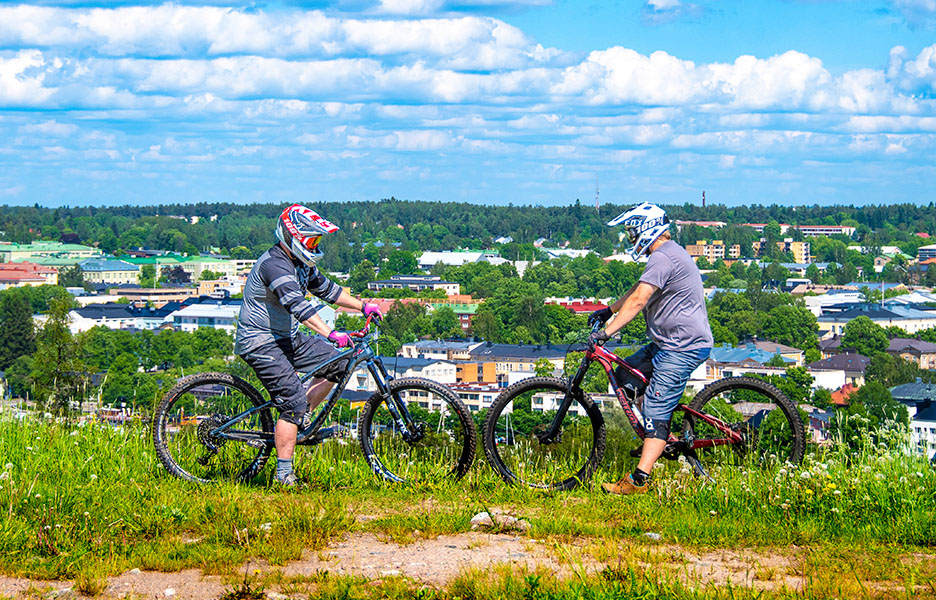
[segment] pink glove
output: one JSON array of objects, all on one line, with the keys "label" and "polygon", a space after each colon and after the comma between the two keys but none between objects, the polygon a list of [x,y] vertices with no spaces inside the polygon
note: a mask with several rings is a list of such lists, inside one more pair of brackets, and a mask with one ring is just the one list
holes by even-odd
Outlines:
[{"label": "pink glove", "polygon": [[328,340],[334,343],[337,347],[342,348],[349,347],[352,343],[351,337],[345,332],[340,332],[333,330],[327,337]]},{"label": "pink glove", "polygon": [[371,303],[364,303],[363,306],[362,311],[365,317],[373,316],[376,320],[380,321],[383,317],[382,312],[377,304]]}]

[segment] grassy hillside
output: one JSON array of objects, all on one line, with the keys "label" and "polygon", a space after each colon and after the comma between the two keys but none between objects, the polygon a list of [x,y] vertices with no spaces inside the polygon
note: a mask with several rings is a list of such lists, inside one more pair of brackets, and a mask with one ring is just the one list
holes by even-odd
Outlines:
[{"label": "grassy hillside", "polygon": [[[297,455],[298,473],[309,481],[308,488],[291,493],[271,486],[271,465],[252,484],[199,486],[168,477],[156,459],[148,430],[142,427],[76,426],[38,418],[0,418],[0,572],[40,579],[73,579],[88,592],[101,589],[94,583],[132,568],[173,571],[193,567],[233,577],[248,559],[263,557],[275,566],[298,558],[303,548],[319,548],[345,532],[368,531],[401,543],[469,529],[471,515],[497,505],[531,522],[528,537],[543,540],[584,540],[576,548],[594,558],[610,562],[622,542],[641,541],[645,532],[661,533],[664,542],[690,548],[813,546],[819,570],[845,558],[864,557],[865,568],[913,583],[935,576],[933,564],[894,566],[894,553],[931,552],[936,540],[936,474],[927,462],[871,447],[856,455],[829,450],[809,458],[801,468],[714,470],[717,485],[698,480],[682,465],[670,463],[665,472],[657,472],[655,492],[636,498],[607,497],[594,488],[552,495],[504,486],[480,457],[466,480],[435,486],[390,485],[372,477],[355,442],[332,442]],[[529,598],[558,594],[592,598],[679,596],[690,593],[675,581],[650,577],[625,560],[618,569],[578,581],[503,579],[467,574],[442,593],[457,597],[456,588],[478,588],[466,597],[497,597],[513,584],[527,590]],[[348,580],[341,584],[371,594],[364,582]],[[620,476],[602,469],[598,481]],[[705,591],[719,597],[725,589]]]}]

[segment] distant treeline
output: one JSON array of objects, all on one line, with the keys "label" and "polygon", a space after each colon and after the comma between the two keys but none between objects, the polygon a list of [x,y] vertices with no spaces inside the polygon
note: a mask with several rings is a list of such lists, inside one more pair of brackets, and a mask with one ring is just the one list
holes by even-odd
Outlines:
[{"label": "distant treeline", "polygon": [[[326,269],[347,272],[364,258],[362,251],[368,242],[382,242],[389,247],[380,252],[385,255],[394,244],[409,252],[444,249],[489,247],[497,236],[510,236],[514,242],[501,248],[502,253],[513,259],[534,257],[532,244],[538,237],[580,248],[586,246],[608,255],[618,244],[617,231],[603,225],[606,221],[623,210],[626,206],[609,204],[596,208],[577,201],[570,206],[552,207],[515,205],[487,206],[465,203],[408,201],[392,198],[374,202],[311,202],[307,203],[340,226],[341,231],[326,238]],[[0,240],[28,243],[38,239],[64,240],[98,246],[108,252],[118,253],[138,246],[193,253],[212,247],[235,256],[256,256],[272,243],[272,221],[284,206],[271,204],[200,203],[140,206],[57,208],[3,206],[0,210]],[[875,243],[906,241],[915,232],[936,232],[936,214],[932,203],[926,205],[904,204],[888,206],[706,206],[688,204],[666,207],[672,220],[720,220],[734,225],[748,222],[804,224],[855,225],[857,241],[872,236]],[[173,216],[200,217],[195,224]]]}]

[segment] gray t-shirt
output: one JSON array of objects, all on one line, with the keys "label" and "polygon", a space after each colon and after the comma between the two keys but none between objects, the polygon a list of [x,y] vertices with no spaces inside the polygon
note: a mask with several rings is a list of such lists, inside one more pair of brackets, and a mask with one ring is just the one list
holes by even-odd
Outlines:
[{"label": "gray t-shirt", "polygon": [[648,336],[663,350],[687,351],[713,346],[713,339],[708,320],[702,281],[698,269],[685,249],[672,241],[667,241],[651,253],[640,281],[653,285],[657,290],[651,297],[644,309]]}]

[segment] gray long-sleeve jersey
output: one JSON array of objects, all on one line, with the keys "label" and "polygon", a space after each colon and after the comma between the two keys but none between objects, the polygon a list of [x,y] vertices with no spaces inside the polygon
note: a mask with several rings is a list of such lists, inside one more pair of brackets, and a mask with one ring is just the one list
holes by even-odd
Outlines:
[{"label": "gray long-sleeve jersey", "polygon": [[306,300],[306,291],[330,303],[336,302],[343,288],[327,278],[315,267],[310,267],[298,261],[293,261],[280,245],[276,245],[262,255],[254,265],[246,281],[243,296],[243,303],[239,313],[235,345],[235,353],[242,355],[248,353],[261,346],[279,339],[296,336],[299,324],[315,314],[321,308]]}]

